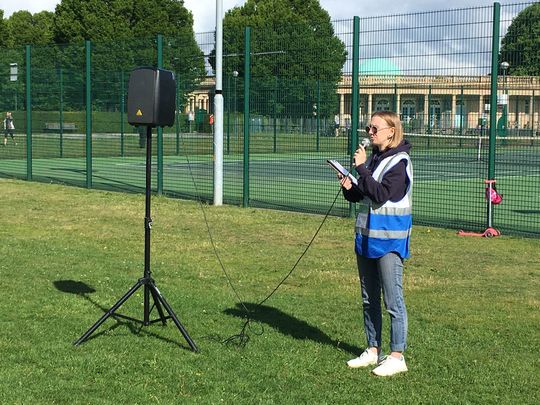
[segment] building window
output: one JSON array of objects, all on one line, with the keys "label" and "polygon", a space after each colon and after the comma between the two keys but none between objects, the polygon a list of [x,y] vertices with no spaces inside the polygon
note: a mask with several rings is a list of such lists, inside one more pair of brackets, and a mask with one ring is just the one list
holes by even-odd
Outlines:
[{"label": "building window", "polygon": [[350,113],[352,110],[352,95],[350,94],[345,94],[341,97],[343,97],[343,101],[344,105],[343,104],[344,111],[342,111],[342,114],[350,114]]},{"label": "building window", "polygon": [[388,99],[378,99],[376,103],[376,111],[389,111],[389,106],[390,104]]},{"label": "building window", "polygon": [[430,107],[429,122],[429,127],[432,128],[440,128],[441,120],[441,104],[439,100],[432,100],[431,103]]},{"label": "building window", "polygon": [[402,109],[401,107],[402,115],[402,120],[406,123],[407,123],[416,116],[416,103],[412,100],[404,100],[402,104]]}]

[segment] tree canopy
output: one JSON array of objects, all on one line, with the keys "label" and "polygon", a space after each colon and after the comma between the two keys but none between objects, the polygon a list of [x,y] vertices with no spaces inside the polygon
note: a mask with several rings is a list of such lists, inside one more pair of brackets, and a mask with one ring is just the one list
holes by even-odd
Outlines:
[{"label": "tree canopy", "polygon": [[[242,6],[231,9],[225,14],[223,35],[224,71],[227,76],[233,71],[238,71],[243,76],[244,30],[246,26],[252,28],[251,49],[251,76],[257,79],[252,88],[252,98],[262,100],[271,100],[272,108],[277,108],[281,112],[295,115],[307,113],[312,114],[312,108],[318,108],[319,113],[328,113],[337,107],[335,91],[342,74],[342,68],[346,58],[345,47],[341,40],[334,35],[334,30],[328,12],[321,8],[318,0],[249,0]],[[277,87],[286,91],[286,98],[277,94]],[[254,108],[263,114],[265,106],[261,104]],[[289,106],[302,106],[296,111],[287,111]],[[211,63],[214,68],[215,62],[212,58]]]},{"label": "tree canopy", "polygon": [[171,56],[163,60],[166,67],[182,74],[186,79],[191,80],[204,74],[204,65],[202,55],[194,38],[192,13],[183,6],[183,2],[175,0],[63,0],[56,8],[53,29],[55,43],[72,43],[84,40],[90,40],[103,46],[106,57],[98,61],[109,69],[108,65],[120,67],[131,67],[138,62],[155,65],[155,39],[158,34],[162,34],[166,41],[164,53]]},{"label": "tree canopy", "polygon": [[500,62],[507,61],[509,65],[508,73],[514,75],[525,75],[540,76],[540,3],[535,3],[526,8],[515,17],[510,25],[506,34],[502,40],[500,56]]},{"label": "tree canopy", "polygon": [[6,23],[7,28],[8,46],[12,47],[30,44],[35,45],[43,45],[53,43],[52,22],[53,24],[54,13],[47,11],[43,11],[32,15],[29,11],[18,11],[13,13]]},{"label": "tree canopy", "polygon": [[4,18],[4,12],[1,8],[0,11],[0,47],[6,47],[8,44],[8,35],[7,22]]},{"label": "tree canopy", "polygon": [[[138,66],[157,66],[157,35],[161,33],[163,40],[163,67],[177,73],[181,91],[191,88],[205,76],[204,57],[195,39],[192,13],[178,0],[62,0],[53,13],[44,11],[33,15],[27,11],[16,12],[8,19],[0,19],[0,45],[14,49],[7,49],[0,58],[1,63],[14,62],[24,66],[24,45],[32,45],[33,84],[35,88],[60,79],[60,70],[66,96],[65,100],[66,106],[75,108],[82,103],[80,92],[81,83],[84,83],[85,57],[84,40],[91,40],[93,83],[96,93],[95,104],[117,104],[122,83],[128,76],[123,74]],[[38,94],[51,95],[44,87]],[[39,97],[34,97],[34,103],[39,105]],[[108,98],[110,102],[102,101]]]}]

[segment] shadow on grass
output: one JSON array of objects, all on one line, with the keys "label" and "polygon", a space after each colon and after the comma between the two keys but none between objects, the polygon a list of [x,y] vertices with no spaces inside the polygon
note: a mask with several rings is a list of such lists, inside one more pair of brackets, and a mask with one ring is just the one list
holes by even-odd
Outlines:
[{"label": "shadow on grass", "polygon": [[[154,333],[142,329],[144,325],[139,321],[135,319],[129,321],[121,317],[125,316],[115,312],[110,314],[110,318],[114,318],[117,323],[101,331],[96,331],[87,338],[84,342],[92,340],[100,336],[112,331],[121,326],[125,326],[129,329],[131,333],[136,335],[143,334],[146,336],[151,336],[168,343],[171,343],[185,349],[192,350],[187,346],[181,344],[174,340],[166,338]],[[105,307],[94,301],[91,297],[87,295],[96,291],[94,288],[83,282],[71,280],[58,280],[53,282],[56,289],[62,292],[74,294],[80,296],[88,301],[94,306],[100,309],[103,313],[107,313],[110,308]],[[153,307],[149,310],[151,315]],[[158,320],[151,321],[153,323]],[[98,319],[96,316],[96,322]],[[174,327],[175,325],[171,322]]]},{"label": "shadow on grass", "polygon": [[304,321],[290,315],[274,307],[252,303],[246,303],[242,304],[236,304],[235,308],[224,309],[224,313],[244,319],[246,318],[245,306],[249,312],[250,319],[267,325],[285,335],[290,336],[295,339],[304,340],[308,339],[318,343],[336,347],[343,351],[356,355],[363,350],[356,346],[332,338],[318,328]]},{"label": "shadow on grass", "polygon": [[81,295],[89,293],[93,293],[97,290],[83,282],[71,280],[58,280],[53,282],[56,289],[62,292],[74,294]]}]

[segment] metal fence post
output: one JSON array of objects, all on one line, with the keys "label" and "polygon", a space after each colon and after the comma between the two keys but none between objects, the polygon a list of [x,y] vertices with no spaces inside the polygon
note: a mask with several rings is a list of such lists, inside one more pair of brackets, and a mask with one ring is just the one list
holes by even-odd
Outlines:
[{"label": "metal fence post", "polygon": [[120,152],[121,157],[124,157],[125,149],[125,125],[124,121],[125,109],[125,89],[124,76],[124,72],[125,71],[121,70],[120,75],[121,86],[120,109]]},{"label": "metal fence post", "polygon": [[27,170],[27,180],[32,180],[32,111],[31,88],[31,45],[26,45],[26,148]]},{"label": "metal fence post", "polygon": [[[355,16],[353,20],[353,27],[352,74],[352,85],[351,92],[352,96],[351,103],[351,123],[350,144],[350,167],[353,167],[353,156],[356,150],[358,143],[358,137],[357,130],[358,132],[359,108],[359,34],[359,17]],[[356,213],[356,207],[354,203],[349,203],[349,216],[354,217]]]},{"label": "metal fence post", "polygon": [[59,84],[60,98],[59,104],[60,132],[59,136],[60,148],[60,157],[63,157],[64,143],[64,136],[63,131],[64,123],[63,108],[64,110],[63,101],[63,70],[61,66],[59,69]]},{"label": "metal fence post", "polygon": [[[489,136],[488,172],[488,180],[494,180],[495,176],[495,158],[496,136],[497,127],[496,123],[497,119],[497,91],[498,73],[499,65],[498,61],[499,55],[500,17],[500,3],[496,2],[493,5],[493,14],[491,66],[491,80],[490,109]],[[492,220],[493,218],[490,201],[487,201],[487,227],[492,227]]]},{"label": "metal fence post", "polygon": [[[433,85],[429,84],[428,93],[427,113],[427,134],[430,135],[432,134],[432,127],[434,124],[434,114],[432,114],[432,86]],[[430,137],[428,137],[427,140],[427,146],[429,149],[430,145]]]},{"label": "metal fence post", "polygon": [[85,43],[86,67],[86,75],[85,79],[86,83],[86,155],[86,188],[92,188],[92,107],[91,84],[91,41],[86,40]]},{"label": "metal fence post", "polygon": [[277,153],[277,109],[278,79],[278,75],[274,76],[273,97],[272,109],[273,129],[273,153]]},{"label": "metal fence post", "polygon": [[[157,126],[157,192],[160,196],[163,192],[163,130],[161,126]],[[163,66],[163,37],[160,33],[157,36],[157,67],[161,69]]]},{"label": "metal fence post", "polygon": [[393,96],[393,111],[399,116],[400,114],[398,102],[398,94],[397,96],[398,88],[397,83],[394,83]]},{"label": "metal fence post", "polygon": [[[460,120],[459,124],[460,130],[460,136],[463,136],[464,123],[463,122],[464,113],[463,112],[465,104],[464,97],[464,87],[465,86],[461,85],[460,92]],[[462,144],[462,141],[460,138],[460,148]]]},{"label": "metal fence post", "polygon": [[318,77],[317,84],[317,98],[315,111],[316,117],[316,151],[319,152],[320,150],[320,121],[321,103],[320,84],[320,80]]},{"label": "metal fence post", "polygon": [[249,108],[250,100],[250,59],[251,53],[250,46],[251,28],[246,26],[245,30],[244,73],[244,116],[243,159],[243,207],[249,207],[249,152],[250,130],[249,126],[250,122]]},{"label": "metal fence post", "polygon": [[[535,96],[535,92],[533,88],[532,93],[531,102],[529,112],[530,110],[531,122],[531,135],[529,136],[534,137],[535,135],[535,117],[534,113],[535,109],[535,102],[534,104]],[[532,147],[532,143],[531,141],[531,145]]]},{"label": "metal fence post", "polygon": [[180,82],[177,74],[177,76],[175,94],[176,104],[177,108],[176,109],[176,116],[175,133],[176,137],[175,148],[175,154],[178,156],[180,152],[180,148],[179,144],[180,138],[179,136],[180,132],[180,112],[183,108],[179,105],[180,99],[179,100],[180,86]]}]

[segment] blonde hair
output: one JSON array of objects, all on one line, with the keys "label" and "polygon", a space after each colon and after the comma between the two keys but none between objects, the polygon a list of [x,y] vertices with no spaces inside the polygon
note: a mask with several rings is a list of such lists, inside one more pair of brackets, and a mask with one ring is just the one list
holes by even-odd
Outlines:
[{"label": "blonde hair", "polygon": [[402,142],[404,135],[402,124],[398,114],[390,111],[377,111],[371,115],[371,118],[378,117],[385,121],[388,126],[394,128],[394,134],[388,146],[390,148],[394,148],[398,146]]}]

